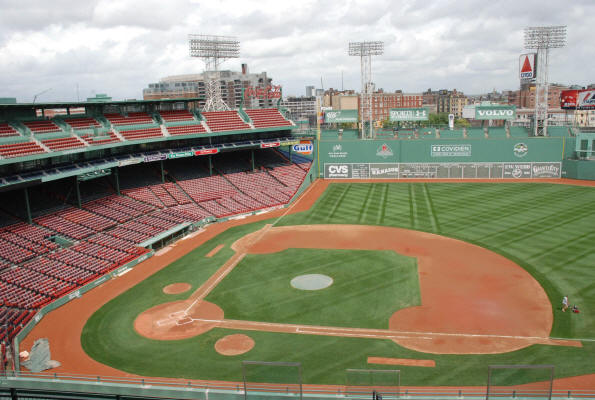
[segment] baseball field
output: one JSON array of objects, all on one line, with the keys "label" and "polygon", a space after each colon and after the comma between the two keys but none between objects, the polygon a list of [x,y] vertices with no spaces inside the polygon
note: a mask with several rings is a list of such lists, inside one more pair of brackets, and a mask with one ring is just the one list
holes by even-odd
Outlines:
[{"label": "baseball field", "polygon": [[[218,225],[161,251],[123,277],[113,280],[47,316],[26,340],[25,346],[39,334],[49,334],[54,357],[63,363],[62,369],[106,366],[105,374],[121,373],[144,376],[233,381],[241,381],[241,360],[301,362],[304,383],[344,385],[346,368],[401,369],[401,384],[413,386],[485,385],[488,364],[554,364],[556,377],[571,387],[591,387],[595,379],[595,318],[592,311],[595,307],[595,187],[553,183],[421,182],[342,183],[319,180],[289,209]],[[561,312],[561,299],[565,294],[581,313]],[[59,327],[60,315],[72,317],[75,312],[83,322]]]}]

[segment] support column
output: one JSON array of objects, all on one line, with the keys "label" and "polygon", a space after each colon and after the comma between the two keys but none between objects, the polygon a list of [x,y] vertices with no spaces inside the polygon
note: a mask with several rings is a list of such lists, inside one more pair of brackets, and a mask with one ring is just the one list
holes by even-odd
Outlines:
[{"label": "support column", "polygon": [[116,191],[117,195],[118,195],[122,194],[120,193],[119,174],[119,167],[114,167],[113,171],[114,179],[114,184]]},{"label": "support column", "polygon": [[212,176],[213,175],[212,170],[213,169],[212,162],[212,155],[209,154],[208,157],[209,172],[209,176]]},{"label": "support column", "polygon": [[165,179],[164,164],[163,160],[160,160],[161,177],[161,182],[164,183],[165,183]]},{"label": "support column", "polygon": [[251,163],[252,171],[255,171],[255,158],[254,149],[251,149]]},{"label": "support column", "polygon": [[289,160],[291,164],[292,162],[292,153],[293,145],[289,145],[291,146],[287,146],[289,147],[289,152],[288,150],[289,156]]},{"label": "support column", "polygon": [[82,208],[81,196],[80,191],[80,183],[77,176],[75,176],[75,185],[76,203],[78,208]]},{"label": "support column", "polygon": [[23,190],[24,193],[25,207],[27,222],[31,224],[32,222],[32,217],[31,212],[29,198],[28,189],[26,186]]}]

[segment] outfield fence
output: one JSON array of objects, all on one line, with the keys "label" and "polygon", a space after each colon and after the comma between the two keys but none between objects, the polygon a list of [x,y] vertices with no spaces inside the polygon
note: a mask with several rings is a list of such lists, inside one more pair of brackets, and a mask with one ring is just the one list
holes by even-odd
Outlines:
[{"label": "outfield fence", "polygon": [[[243,382],[203,381],[160,378],[113,377],[105,376],[59,373],[35,373],[8,371],[0,375],[0,399],[77,399],[84,398],[107,399],[145,398],[166,399],[244,400],[245,395]],[[401,386],[398,394],[394,396],[386,395],[382,399],[414,399],[418,400],[433,399],[456,400],[468,399],[473,400],[486,399],[486,387],[415,387]],[[302,398],[316,400],[332,400],[350,398],[371,399],[371,393],[355,396],[346,392],[344,386],[302,385]],[[298,398],[293,390],[295,385],[290,383],[286,388],[277,383],[269,385],[261,384],[259,392],[252,392],[251,396],[267,400],[281,400]],[[595,399],[595,389],[591,390],[552,390],[552,399]],[[534,399],[526,393],[521,396],[514,388],[507,393],[501,392],[497,397],[502,400],[511,399]]]}]

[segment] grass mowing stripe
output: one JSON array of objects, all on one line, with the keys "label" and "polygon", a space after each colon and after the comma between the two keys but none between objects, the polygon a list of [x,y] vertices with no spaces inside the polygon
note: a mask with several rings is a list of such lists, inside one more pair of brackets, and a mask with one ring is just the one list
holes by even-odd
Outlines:
[{"label": "grass mowing stripe", "polygon": [[409,183],[411,184],[408,184],[409,194],[410,216],[410,225],[412,229],[416,229],[417,227],[415,216],[416,212],[417,212],[416,207],[416,203],[413,194],[413,184]]},{"label": "grass mowing stripe", "polygon": [[373,190],[374,190],[375,184],[370,184],[367,191],[363,204],[360,208],[359,214],[357,222],[361,223],[363,218],[364,218],[368,211],[369,207],[370,196]]},{"label": "grass mowing stripe", "polygon": [[388,197],[388,190],[389,186],[388,184],[384,184],[384,189],[382,193],[381,205],[379,219],[378,217],[377,224],[379,225],[383,224],[385,215]]},{"label": "grass mowing stripe", "polygon": [[433,231],[437,233],[440,232],[440,229],[436,213],[432,203],[431,197],[429,192],[427,183],[423,183],[424,194],[426,199],[426,203],[428,208],[430,219],[432,225]]},{"label": "grass mowing stripe", "polygon": [[328,220],[332,219],[335,213],[339,207],[342,203],[344,198],[351,188],[353,186],[349,183],[346,188],[343,191],[339,198],[334,205],[331,211],[331,212],[326,219]]}]

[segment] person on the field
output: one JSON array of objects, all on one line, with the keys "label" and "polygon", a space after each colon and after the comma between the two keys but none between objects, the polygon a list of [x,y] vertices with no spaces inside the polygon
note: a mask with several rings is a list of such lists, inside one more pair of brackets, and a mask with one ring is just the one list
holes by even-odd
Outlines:
[{"label": "person on the field", "polygon": [[568,300],[568,296],[564,296],[562,302],[562,311],[564,312],[568,309],[569,305]]},{"label": "person on the field", "polygon": [[577,306],[575,305],[573,305],[572,310],[573,313],[578,313],[580,312]]}]

